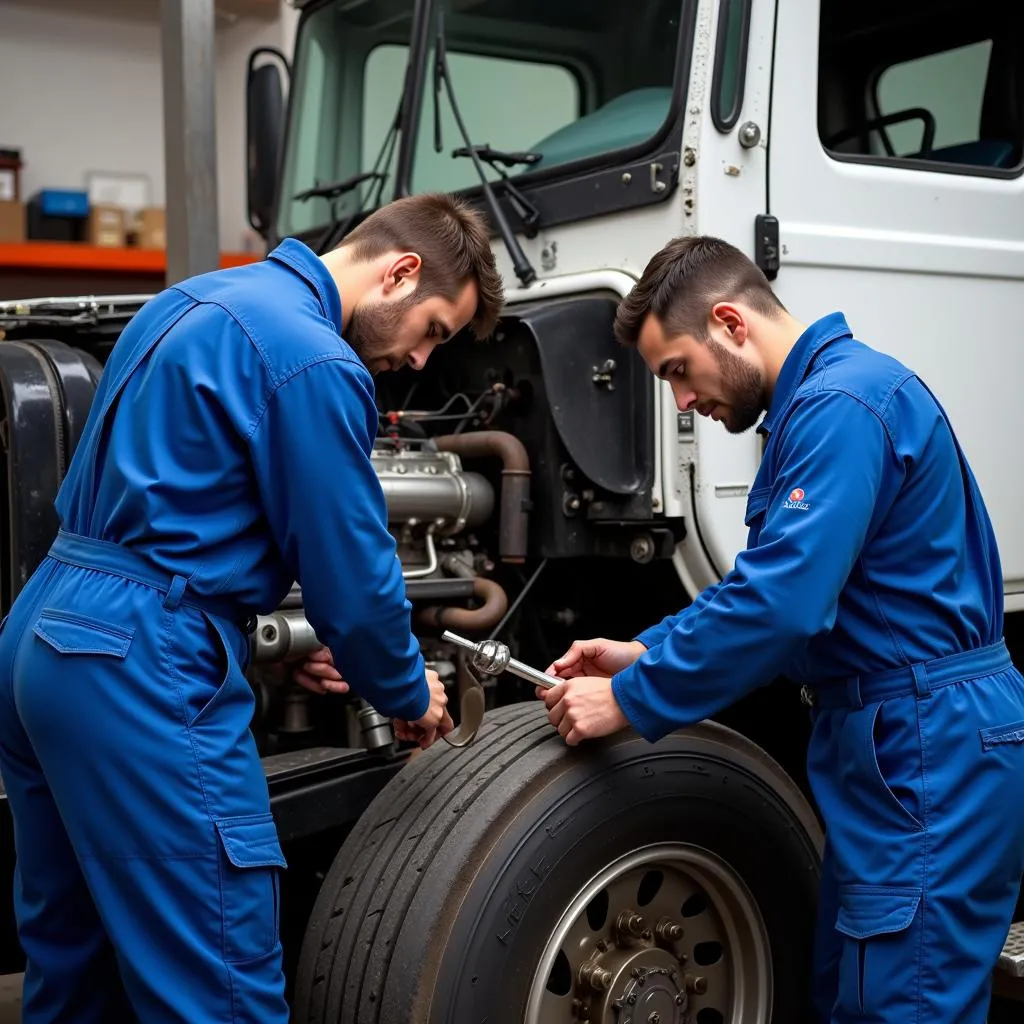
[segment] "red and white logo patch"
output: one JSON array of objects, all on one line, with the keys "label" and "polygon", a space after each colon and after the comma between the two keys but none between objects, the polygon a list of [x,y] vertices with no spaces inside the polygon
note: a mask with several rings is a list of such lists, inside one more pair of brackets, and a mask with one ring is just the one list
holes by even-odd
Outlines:
[{"label": "red and white logo patch", "polygon": [[791,490],[787,500],[783,503],[783,507],[787,509],[808,510],[810,506],[805,500],[806,495],[804,489],[798,487]]}]

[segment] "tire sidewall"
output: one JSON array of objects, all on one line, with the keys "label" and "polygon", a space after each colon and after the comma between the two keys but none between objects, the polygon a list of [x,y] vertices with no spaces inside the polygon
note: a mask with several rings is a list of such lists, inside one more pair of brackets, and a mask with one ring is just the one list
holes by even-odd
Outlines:
[{"label": "tire sidewall", "polygon": [[689,843],[713,853],[735,869],[758,905],[769,937],[773,969],[773,1020],[795,1022],[807,1019],[821,840],[808,813],[800,815],[767,779],[764,764],[712,738],[680,733],[651,746],[633,735],[583,751],[570,752],[546,784],[533,790],[502,825],[491,848],[460,866],[473,880],[451,887],[463,894],[450,909],[429,1019],[448,1024],[522,1024],[539,957],[566,908],[588,881],[621,856],[655,843]]}]

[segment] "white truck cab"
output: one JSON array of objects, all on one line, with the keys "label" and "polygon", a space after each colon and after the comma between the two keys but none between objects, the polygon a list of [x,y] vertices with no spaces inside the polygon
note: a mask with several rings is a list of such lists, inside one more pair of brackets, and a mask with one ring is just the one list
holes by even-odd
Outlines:
[{"label": "white truck cab", "polygon": [[[330,199],[289,199],[316,184],[372,168],[392,125],[416,139],[399,150],[392,174],[399,193],[439,189],[481,192],[472,160],[451,155],[464,144],[444,90],[434,89],[438,12],[444,9],[444,57],[469,139],[512,158],[488,162],[488,176],[536,278],[523,288],[497,235],[511,307],[558,295],[626,292],[652,254],[675,234],[712,233],[736,243],[763,266],[788,309],[805,322],[841,309],[860,340],[893,354],[921,374],[946,407],[987,499],[1000,545],[1008,611],[1024,607],[1024,534],[1018,526],[1022,497],[1014,437],[1020,359],[1016,328],[1024,270],[1024,51],[1017,8],[988,0],[849,4],[841,0],[653,0],[640,4],[454,2],[411,5],[371,0],[361,4],[310,4],[299,38],[276,232],[309,233],[329,222]],[[691,523],[674,559],[690,596],[728,569],[745,540],[742,510],[761,452],[757,433],[735,437],[689,413],[678,414],[667,385],[651,382],[657,393],[654,512]],[[375,180],[337,201],[342,218],[366,202]]]}]

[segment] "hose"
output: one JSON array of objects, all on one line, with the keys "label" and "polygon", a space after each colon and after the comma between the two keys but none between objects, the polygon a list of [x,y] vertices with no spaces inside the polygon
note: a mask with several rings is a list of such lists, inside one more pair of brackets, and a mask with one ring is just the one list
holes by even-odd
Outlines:
[{"label": "hose", "polygon": [[499,527],[499,557],[506,563],[519,564],[526,561],[530,504],[530,481],[531,473],[528,455],[524,446],[514,435],[503,431],[479,431],[474,433],[441,435],[434,439],[439,450],[452,452],[463,458],[493,456],[502,459],[502,474]]},{"label": "hose", "polygon": [[422,609],[418,616],[420,622],[430,627],[461,629],[467,631],[483,631],[491,628],[502,618],[509,604],[505,591],[497,582],[477,576],[473,576],[473,596],[484,603],[480,607],[473,609],[445,606],[432,606]]}]

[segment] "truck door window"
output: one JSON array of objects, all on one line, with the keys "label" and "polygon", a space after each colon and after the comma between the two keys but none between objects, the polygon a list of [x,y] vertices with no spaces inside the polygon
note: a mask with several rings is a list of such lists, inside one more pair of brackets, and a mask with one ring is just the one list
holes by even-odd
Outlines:
[{"label": "truck door window", "polygon": [[1016,6],[993,0],[911,0],[888,4],[850,4],[842,0],[821,0],[818,114],[820,141],[834,158],[858,162],[893,163],[922,170],[1003,177],[1017,175],[1024,148],[1024,46],[1020,45],[1022,18]]},{"label": "truck door window", "polygon": [[721,0],[718,23],[711,101],[711,113],[713,122],[719,131],[725,132],[731,129],[738,119],[742,107],[750,18],[751,0]]},{"label": "truck door window", "polygon": [[[930,113],[935,123],[932,156],[948,147],[969,146],[981,139],[981,116],[992,46],[991,39],[892,65],[879,75],[876,92],[876,105],[881,115],[895,115],[898,111],[920,108]],[[896,155],[910,157],[922,152],[924,122],[901,121],[884,128]]]}]

